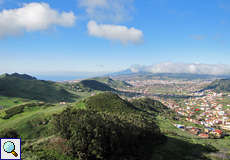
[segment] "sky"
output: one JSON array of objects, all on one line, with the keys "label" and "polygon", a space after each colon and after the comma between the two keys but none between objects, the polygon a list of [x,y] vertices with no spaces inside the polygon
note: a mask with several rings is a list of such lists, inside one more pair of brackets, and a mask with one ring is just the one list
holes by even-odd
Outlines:
[{"label": "sky", "polygon": [[172,0],[148,0],[142,1],[138,0],[70,0],[66,1],[60,0],[50,1],[46,0],[42,1],[20,0],[0,0],[0,74],[7,73],[26,73],[34,76],[39,75],[51,75],[55,76],[62,75],[94,76],[121,71],[130,68],[133,72],[142,71],[156,72],[191,73],[223,75],[230,74],[230,0]]}]

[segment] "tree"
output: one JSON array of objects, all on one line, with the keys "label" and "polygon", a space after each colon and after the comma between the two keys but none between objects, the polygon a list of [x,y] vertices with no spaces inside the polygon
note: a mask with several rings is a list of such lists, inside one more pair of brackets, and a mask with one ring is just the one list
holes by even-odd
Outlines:
[{"label": "tree", "polygon": [[74,109],[68,108],[59,114],[55,114],[52,120],[56,133],[59,133],[62,137],[67,139],[67,144],[71,149],[73,154],[80,159],[119,159],[123,158],[130,159],[149,159],[152,151],[151,147],[152,148],[165,140],[165,136],[161,134],[160,130],[156,123],[151,119],[144,114],[140,115],[124,113],[120,114],[113,114],[109,112],[98,112],[94,110],[86,109]]},{"label": "tree", "polygon": [[8,128],[4,129],[4,130],[0,132],[0,138],[18,138],[19,135],[18,135],[17,131],[11,128]]}]

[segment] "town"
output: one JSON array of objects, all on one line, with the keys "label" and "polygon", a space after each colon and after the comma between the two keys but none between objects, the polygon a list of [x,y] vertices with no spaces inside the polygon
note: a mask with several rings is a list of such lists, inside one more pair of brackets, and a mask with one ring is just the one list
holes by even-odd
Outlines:
[{"label": "town", "polygon": [[[117,88],[118,90],[127,92],[138,93],[136,96],[128,98],[129,101],[133,99],[138,99],[144,97],[148,97],[161,102],[171,110],[175,112],[176,116],[172,118],[182,123],[178,124],[174,121],[172,121],[174,126],[195,135],[205,138],[220,138],[226,135],[230,129],[230,93],[217,93],[212,90],[214,89],[202,90],[202,88],[210,83],[210,81],[194,80],[189,81],[175,80],[164,80],[160,79],[146,80],[136,80],[132,79],[125,82],[131,83],[132,87],[128,85],[126,89]],[[126,96],[122,96],[123,100]]]}]

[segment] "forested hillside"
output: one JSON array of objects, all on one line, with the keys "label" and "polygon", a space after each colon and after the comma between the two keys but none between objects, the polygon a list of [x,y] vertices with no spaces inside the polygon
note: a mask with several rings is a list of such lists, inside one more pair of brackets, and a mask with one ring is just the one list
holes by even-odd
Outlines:
[{"label": "forested hillside", "polygon": [[67,139],[67,145],[71,148],[72,152],[71,156],[86,159],[105,159],[103,160],[112,159],[140,159],[147,160],[151,158],[154,147],[166,141],[166,137],[161,133],[160,129],[155,120],[155,118],[143,112],[132,104],[121,99],[116,94],[109,92],[105,92],[85,99],[78,102],[78,105],[84,103],[87,109],[74,109],[68,108],[59,114],[55,114],[52,120],[56,133],[60,134],[62,138]]},{"label": "forested hillside", "polygon": [[214,91],[218,93],[223,92],[230,92],[230,79],[218,79],[214,81],[209,85],[204,88],[204,90],[209,89],[214,89]]},{"label": "forested hillside", "polygon": [[91,78],[88,80],[95,80],[102,83],[106,84],[112,88],[123,88],[132,87],[132,85],[124,81],[116,80],[114,80],[108,77],[94,77],[96,78]]},{"label": "forested hillside", "polygon": [[[99,82],[95,80],[83,80],[83,81],[76,83],[70,84],[79,90],[80,88],[82,92],[86,91],[89,92],[94,91],[92,90],[105,91],[116,91],[116,90],[103,83]],[[69,84],[64,84],[67,86],[69,86]]]}]

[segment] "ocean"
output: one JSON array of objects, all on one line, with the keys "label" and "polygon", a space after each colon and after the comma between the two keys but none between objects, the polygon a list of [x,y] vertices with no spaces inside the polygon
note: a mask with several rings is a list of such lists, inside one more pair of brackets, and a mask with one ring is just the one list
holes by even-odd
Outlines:
[{"label": "ocean", "polygon": [[48,80],[53,81],[62,81],[69,80],[82,79],[91,78],[94,76],[82,76],[66,75],[35,75],[35,77],[39,80],[43,80],[50,81]]}]

